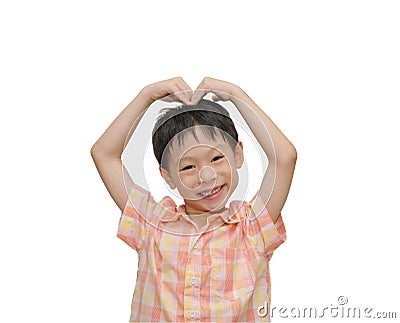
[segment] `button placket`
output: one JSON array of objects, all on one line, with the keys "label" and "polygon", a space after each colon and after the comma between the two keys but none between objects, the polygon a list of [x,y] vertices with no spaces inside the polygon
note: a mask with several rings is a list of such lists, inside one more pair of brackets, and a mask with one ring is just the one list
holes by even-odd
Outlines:
[{"label": "button placket", "polygon": [[186,284],[184,298],[184,307],[187,319],[197,321],[200,319],[199,306],[200,308],[200,298],[201,264],[201,243],[198,242],[199,236],[193,236],[190,238],[191,248],[193,249],[189,249],[188,262],[186,268],[185,280]]}]

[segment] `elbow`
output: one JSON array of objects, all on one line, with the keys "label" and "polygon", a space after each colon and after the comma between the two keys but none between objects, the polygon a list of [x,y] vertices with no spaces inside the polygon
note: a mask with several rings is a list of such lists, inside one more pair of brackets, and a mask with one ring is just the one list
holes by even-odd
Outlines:
[{"label": "elbow", "polygon": [[295,147],[291,144],[289,144],[289,145],[280,151],[280,152],[276,157],[279,162],[287,164],[295,164],[297,159],[297,151]]},{"label": "elbow", "polygon": [[93,146],[90,151],[90,154],[93,161],[96,162],[96,161],[98,157],[97,153],[96,152],[93,148]]},{"label": "elbow", "polygon": [[93,159],[98,156],[99,156],[100,152],[99,148],[98,148],[95,143],[91,148],[90,151],[91,156]]},{"label": "elbow", "polygon": [[94,161],[98,161],[108,159],[108,160],[113,159],[121,159],[121,154],[111,152],[108,150],[104,149],[104,147],[96,145],[95,143],[91,148],[90,151],[91,156]]},{"label": "elbow", "polygon": [[96,149],[95,145],[93,145],[90,150],[90,153],[92,157],[96,152]]},{"label": "elbow", "polygon": [[291,144],[290,152],[289,155],[290,159],[294,161],[294,163],[297,159],[297,151],[295,147]]}]

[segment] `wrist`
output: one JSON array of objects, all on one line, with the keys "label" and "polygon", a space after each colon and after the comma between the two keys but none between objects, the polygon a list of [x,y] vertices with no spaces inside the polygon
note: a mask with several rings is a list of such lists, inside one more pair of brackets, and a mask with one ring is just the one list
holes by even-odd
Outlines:
[{"label": "wrist", "polygon": [[138,97],[139,98],[142,100],[147,107],[152,104],[155,100],[152,96],[152,92],[150,86],[152,85],[147,85],[139,92]]},{"label": "wrist", "polygon": [[234,102],[235,103],[238,99],[242,101],[244,101],[246,97],[246,93],[238,86],[234,84],[232,84],[232,87],[230,92],[229,93],[230,97],[230,101]]}]

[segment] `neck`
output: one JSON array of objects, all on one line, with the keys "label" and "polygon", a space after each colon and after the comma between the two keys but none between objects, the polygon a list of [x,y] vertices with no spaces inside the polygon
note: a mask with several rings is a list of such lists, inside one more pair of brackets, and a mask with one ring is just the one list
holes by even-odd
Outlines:
[{"label": "neck", "polygon": [[210,211],[194,209],[195,208],[190,207],[190,205],[185,204],[185,211],[187,215],[194,216],[209,216],[213,214],[225,212],[224,211],[228,209],[224,206],[216,210],[212,210]]}]

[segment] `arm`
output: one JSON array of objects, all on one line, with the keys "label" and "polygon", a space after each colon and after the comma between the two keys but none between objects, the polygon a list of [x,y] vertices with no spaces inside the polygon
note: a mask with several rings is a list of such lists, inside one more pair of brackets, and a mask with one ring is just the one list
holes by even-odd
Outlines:
[{"label": "arm", "polygon": [[296,148],[292,144],[272,121],[241,88],[231,83],[210,78],[204,78],[193,95],[192,102],[196,103],[207,93],[212,91],[215,95],[211,98],[215,101],[220,100],[224,101],[229,100],[233,102],[249,126],[265,153],[269,161],[268,166],[262,181],[258,196],[262,201],[261,205],[265,205],[274,223],[279,216],[287,198],[289,191],[295,167],[297,156]]},{"label": "arm", "polygon": [[[149,85],[142,89],[139,93],[119,115],[115,119],[91,148],[91,155],[101,178],[114,201],[122,211],[125,207],[129,191],[133,184],[132,180],[122,163],[121,156],[124,149],[125,141],[128,142],[135,130],[140,120],[147,109],[154,101],[169,96],[167,101],[179,101],[189,105],[192,91],[181,77],[174,78]],[[125,182],[127,186],[125,189]]]}]

